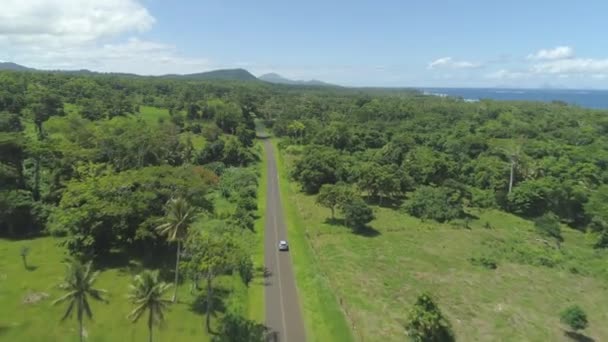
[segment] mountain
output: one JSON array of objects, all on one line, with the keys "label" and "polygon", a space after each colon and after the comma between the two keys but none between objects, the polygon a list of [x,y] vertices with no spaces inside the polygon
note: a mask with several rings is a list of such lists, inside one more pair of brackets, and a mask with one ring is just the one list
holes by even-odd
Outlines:
[{"label": "mountain", "polygon": [[9,62],[0,62],[0,70],[20,71],[31,71],[35,70],[15,63]]},{"label": "mountain", "polygon": [[287,79],[276,73],[270,73],[262,75],[257,78],[266,82],[278,84],[298,85],[319,86],[334,86],[334,85],[320,81],[316,80],[307,80],[309,81],[295,80]]},{"label": "mountain", "polygon": [[250,81],[254,81],[258,80],[257,78],[246,70],[242,69],[221,69],[212,71],[199,73],[180,75],[165,75],[159,77],[166,78],[188,79],[191,80],[227,80]]}]

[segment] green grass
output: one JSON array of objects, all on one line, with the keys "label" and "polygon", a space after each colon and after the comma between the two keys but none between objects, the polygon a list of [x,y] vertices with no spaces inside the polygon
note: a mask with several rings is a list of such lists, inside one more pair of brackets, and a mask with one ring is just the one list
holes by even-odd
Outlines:
[{"label": "green grass", "polygon": [[[553,341],[566,340],[563,327],[559,321],[559,312],[571,304],[578,304],[587,312],[590,326],[582,333],[598,341],[608,340],[608,267],[608,252],[593,251],[591,236],[567,228],[563,231],[565,242],[560,252],[540,242],[531,222],[496,210],[470,212],[478,217],[470,223],[470,230],[430,221],[423,222],[397,210],[374,207],[376,218],[370,225],[380,234],[373,237],[357,235],[342,226],[331,225],[325,222],[330,215],[330,211],[315,204],[314,197],[302,194],[295,183],[287,181],[287,168],[293,156],[284,155],[281,175],[283,203],[286,207],[298,283],[304,305],[309,331],[314,327],[315,338],[322,329],[324,340],[336,340],[326,326],[329,317],[323,307],[334,306],[335,300],[320,301],[319,298],[340,298],[354,335],[361,340],[404,341],[404,331],[402,324],[417,295],[424,291],[430,292],[452,324],[458,341]],[[488,256],[499,264],[495,271],[471,263],[470,257]],[[540,254],[545,254],[556,263],[554,267],[535,266]],[[484,228],[486,222],[491,223],[492,229]]]},{"label": "green grass", "polygon": [[[64,305],[52,306],[51,302],[62,293],[56,286],[62,281],[65,268],[61,262],[64,256],[62,247],[57,246],[58,240],[49,236],[37,239],[16,241],[0,240],[0,341],[78,341],[77,321],[73,318],[63,322],[59,321],[65,309]],[[88,341],[147,341],[147,332],[145,321],[133,324],[125,318],[133,308],[125,297],[134,271],[141,269],[134,263],[132,267],[106,269],[102,271],[96,283],[97,287],[109,291],[109,304],[92,301],[94,321],[85,321],[85,327],[89,337]],[[190,284],[187,282],[179,287],[178,302],[170,307],[164,326],[154,332],[156,341],[208,341],[209,337],[204,330],[204,316],[191,310],[194,295],[190,294]],[[235,276],[218,278],[216,283],[217,287],[231,290],[231,294],[226,300],[226,306],[234,312],[247,313],[247,288]],[[21,246],[31,247],[28,264],[35,269],[29,271],[24,268],[19,253]],[[34,304],[25,304],[23,301],[27,294],[45,293],[50,296]],[[212,325],[216,324],[217,320],[213,319]],[[169,291],[168,298],[173,292]]]},{"label": "green grass", "polygon": [[264,243],[265,215],[267,195],[267,172],[266,155],[262,148],[262,143],[258,142],[256,147],[260,152],[260,161],[259,165],[260,181],[258,186],[257,201],[258,208],[257,215],[258,217],[255,223],[255,248],[253,254],[253,259],[255,270],[255,277],[249,287],[249,292],[248,296],[249,318],[260,323],[265,323],[265,308],[264,293],[265,289],[264,266]]},{"label": "green grass", "polygon": [[170,119],[170,115],[168,109],[148,106],[140,106],[140,111],[139,115],[147,122],[150,124],[157,124],[161,118],[166,121]]},{"label": "green grass", "polygon": [[289,238],[291,247],[290,251],[292,258],[300,302],[305,322],[307,337],[309,341],[352,341],[353,337],[349,327],[336,297],[331,289],[331,284],[327,276],[326,270],[319,264],[318,253],[307,236],[311,232],[307,221],[300,214],[300,204],[297,199],[293,186],[288,182],[288,175],[275,141],[274,143],[277,160],[277,167],[280,172],[279,179],[279,184],[282,203],[285,214]]}]

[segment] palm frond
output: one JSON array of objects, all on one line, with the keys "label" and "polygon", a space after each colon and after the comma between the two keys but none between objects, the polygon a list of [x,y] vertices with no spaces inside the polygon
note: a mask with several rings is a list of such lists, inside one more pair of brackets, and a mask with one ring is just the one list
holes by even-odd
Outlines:
[{"label": "palm frond", "polygon": [[86,297],[84,297],[82,301],[83,305],[84,312],[89,319],[92,319],[93,317],[93,315],[89,305],[89,303]]},{"label": "palm frond", "polygon": [[76,293],[76,291],[70,291],[57,299],[54,301],[53,301],[52,305],[55,305],[59,303],[73,298]]},{"label": "palm frond", "polygon": [[70,317],[73,311],[74,305],[75,305],[75,301],[73,299],[68,306],[65,313],[64,314],[61,319],[61,321],[63,321],[69,317]]}]

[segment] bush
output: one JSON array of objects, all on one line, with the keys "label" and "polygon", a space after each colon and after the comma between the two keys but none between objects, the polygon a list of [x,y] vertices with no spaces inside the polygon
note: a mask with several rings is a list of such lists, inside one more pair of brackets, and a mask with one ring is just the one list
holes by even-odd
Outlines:
[{"label": "bush", "polygon": [[563,238],[561,234],[561,228],[557,216],[551,213],[548,213],[536,219],[535,220],[535,227],[537,231],[540,235],[554,239],[557,245],[558,249],[560,248],[560,243],[563,242]]},{"label": "bush", "polygon": [[567,308],[560,313],[560,321],[568,326],[575,331],[584,329],[588,326],[588,322],[586,313],[578,305],[574,305]]},{"label": "bush", "polygon": [[497,262],[494,260],[490,258],[486,257],[482,257],[476,258],[474,257],[469,259],[472,264],[476,266],[480,266],[489,269],[493,270],[497,268]]},{"label": "bush", "polygon": [[342,211],[344,215],[346,224],[347,226],[356,230],[363,229],[367,223],[371,222],[374,218],[372,210],[361,198],[355,198],[350,201],[342,205]]},{"label": "bush", "polygon": [[249,211],[253,211],[258,209],[257,205],[257,201],[254,198],[246,196],[241,196],[237,201],[237,207],[242,208],[245,210]]},{"label": "bush", "polygon": [[496,196],[493,190],[485,190],[474,188],[470,188],[471,196],[471,205],[480,208],[496,208],[497,206]]},{"label": "bush", "polygon": [[405,326],[407,334],[411,341],[420,342],[443,342],[454,341],[453,334],[450,325],[430,296],[424,293],[417,298],[417,300],[408,316]]},{"label": "bush", "polygon": [[262,324],[244,318],[231,313],[228,313],[222,320],[220,330],[217,335],[213,335],[212,342],[239,342],[243,341],[254,342],[262,342],[266,341],[270,331]]},{"label": "bush", "polygon": [[455,189],[444,187],[422,186],[411,195],[410,200],[406,203],[405,208],[410,215],[423,219],[433,219],[439,222],[443,222],[454,219],[464,217],[463,202],[463,197],[461,192]]}]

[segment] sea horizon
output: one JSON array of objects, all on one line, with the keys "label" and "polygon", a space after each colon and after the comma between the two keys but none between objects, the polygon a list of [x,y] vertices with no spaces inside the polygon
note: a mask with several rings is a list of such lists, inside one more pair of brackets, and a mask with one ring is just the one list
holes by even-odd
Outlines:
[{"label": "sea horizon", "polygon": [[466,101],[477,101],[485,99],[489,99],[503,101],[525,101],[548,102],[561,101],[569,104],[592,109],[608,109],[608,89],[583,89],[549,88],[501,88],[499,87],[477,88],[432,87],[420,87],[415,88],[427,95],[456,97],[461,98]]}]

